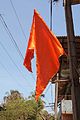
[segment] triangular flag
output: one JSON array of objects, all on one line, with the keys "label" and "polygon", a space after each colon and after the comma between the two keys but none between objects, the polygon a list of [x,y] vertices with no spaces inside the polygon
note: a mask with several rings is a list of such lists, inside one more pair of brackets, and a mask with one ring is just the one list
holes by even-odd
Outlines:
[{"label": "triangular flag", "polygon": [[64,51],[59,41],[56,37],[49,29],[45,23],[36,10],[34,10],[34,13],[32,25],[30,35],[29,41],[27,49],[26,54],[24,61],[24,65],[28,70],[32,72],[31,64],[31,60],[34,56],[34,49],[36,53],[36,63],[37,73],[36,90],[36,99],[37,101],[39,97],[42,93],[46,87],[51,78],[58,72],[60,64],[59,65],[59,60],[58,60],[60,56],[64,54]]}]

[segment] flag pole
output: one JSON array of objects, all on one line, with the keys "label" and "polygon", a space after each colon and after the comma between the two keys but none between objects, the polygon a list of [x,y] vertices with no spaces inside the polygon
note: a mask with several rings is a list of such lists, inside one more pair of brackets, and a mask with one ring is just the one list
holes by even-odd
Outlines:
[{"label": "flag pole", "polygon": [[[55,116],[55,120],[57,120],[57,108],[58,96],[58,83],[57,81],[55,84],[55,103],[54,108]],[[54,0],[50,0],[50,29],[52,32],[52,15],[53,11],[52,7],[52,3],[58,1],[56,0],[52,1]],[[58,78],[56,78],[58,82],[59,79],[59,73],[57,73],[56,77]],[[52,83],[53,85],[53,82]]]}]

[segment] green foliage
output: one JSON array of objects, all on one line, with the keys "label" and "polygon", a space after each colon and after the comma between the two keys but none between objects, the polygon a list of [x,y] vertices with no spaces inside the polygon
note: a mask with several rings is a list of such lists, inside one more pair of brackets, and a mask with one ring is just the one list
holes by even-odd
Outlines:
[{"label": "green foliage", "polygon": [[38,101],[39,102],[36,102],[33,94],[30,96],[29,97],[27,100],[24,99],[18,91],[11,91],[10,94],[7,94],[9,95],[5,97],[5,102],[3,107],[5,108],[1,111],[0,112],[0,120],[54,120],[52,119],[48,119],[49,115],[47,111],[43,110],[44,106],[43,102],[40,98]]}]

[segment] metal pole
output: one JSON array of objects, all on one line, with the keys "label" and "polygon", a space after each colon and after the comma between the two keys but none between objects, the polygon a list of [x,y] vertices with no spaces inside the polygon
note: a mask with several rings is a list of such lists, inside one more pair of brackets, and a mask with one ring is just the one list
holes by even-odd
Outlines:
[{"label": "metal pole", "polygon": [[64,4],[65,16],[66,21],[67,35],[68,49],[69,61],[70,75],[71,85],[72,83],[71,89],[72,99],[72,103],[73,107],[72,105],[73,109],[73,120],[80,120],[80,88],[79,79],[79,75],[77,71],[77,67],[78,69],[77,64],[76,54],[75,43],[75,39],[74,32],[73,21],[72,14],[71,5],[70,1],[72,0],[64,0]]},{"label": "metal pole", "polygon": [[58,96],[58,85],[59,77],[59,73],[57,73],[57,80],[55,84],[55,120],[57,120],[57,108]]},{"label": "metal pole", "polygon": [[[57,107],[58,95],[58,81],[57,83],[56,81],[55,86],[55,120],[57,120]],[[50,30],[52,30],[52,4],[53,0],[50,0]],[[60,79],[59,78],[59,73],[57,73],[57,81]]]},{"label": "metal pole", "polygon": [[[55,120],[57,120],[57,107],[58,95],[58,81],[57,83],[56,81],[55,86]],[[50,30],[52,30],[52,4],[53,0],[50,0]],[[57,81],[60,79],[59,78],[59,73],[57,73]]]},{"label": "metal pole", "polygon": [[50,0],[50,30],[52,30],[52,0]]}]

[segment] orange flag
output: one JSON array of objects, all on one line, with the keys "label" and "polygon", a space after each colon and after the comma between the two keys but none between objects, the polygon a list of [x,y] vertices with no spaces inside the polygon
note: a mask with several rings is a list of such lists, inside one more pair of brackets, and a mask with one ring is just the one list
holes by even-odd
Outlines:
[{"label": "orange flag", "polygon": [[30,35],[28,46],[26,53],[26,55],[24,61],[24,65],[31,73],[32,71],[31,64],[31,60],[34,56],[34,49],[36,53],[36,63],[37,73],[36,90],[36,99],[37,101],[39,97],[42,93],[46,87],[51,78],[58,72],[60,64],[59,65],[59,60],[58,60],[60,56],[64,54],[64,51],[59,41],[56,37],[49,29],[45,23],[36,10],[34,10],[34,13],[32,25]]}]

